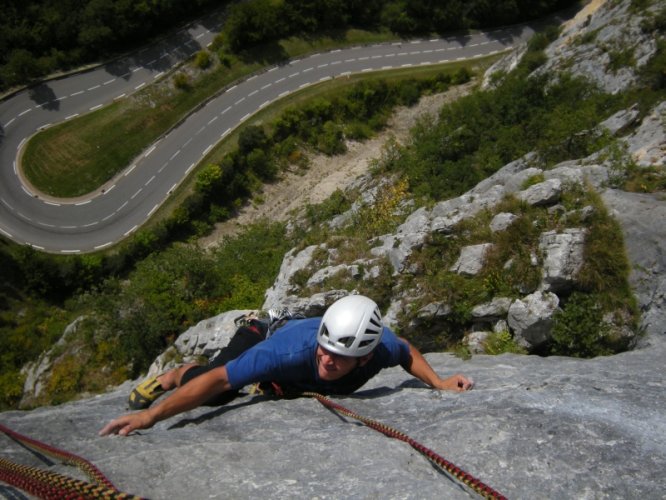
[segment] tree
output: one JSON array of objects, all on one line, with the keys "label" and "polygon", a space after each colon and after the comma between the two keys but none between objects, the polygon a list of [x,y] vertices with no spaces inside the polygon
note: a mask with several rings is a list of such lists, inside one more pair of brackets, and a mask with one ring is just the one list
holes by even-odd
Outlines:
[{"label": "tree", "polygon": [[250,169],[261,178],[265,180],[272,180],[276,177],[277,171],[277,166],[262,149],[256,148],[247,155],[246,159],[249,169]]},{"label": "tree", "polygon": [[2,70],[2,78],[7,86],[11,86],[27,82],[40,75],[41,69],[37,60],[27,49],[17,49],[12,51],[5,66]]},{"label": "tree", "polygon": [[212,163],[205,166],[198,174],[196,180],[196,190],[204,194],[209,194],[218,187],[223,176],[222,171],[219,165],[213,164]]},{"label": "tree", "polygon": [[239,135],[238,144],[239,151],[241,155],[245,156],[255,149],[264,149],[268,146],[269,141],[264,130],[261,126],[250,125],[241,130]]}]

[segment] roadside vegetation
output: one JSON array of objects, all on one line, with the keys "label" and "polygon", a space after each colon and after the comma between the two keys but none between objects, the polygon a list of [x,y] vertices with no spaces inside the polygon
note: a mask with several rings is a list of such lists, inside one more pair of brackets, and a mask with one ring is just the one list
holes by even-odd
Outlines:
[{"label": "roadside vegetation", "polygon": [[[402,0],[371,0],[363,2],[329,2],[294,0],[257,0],[242,2],[220,2],[209,0],[157,0],[150,2],[120,2],[109,0],[62,0],[58,2],[47,0],[34,0],[30,2],[4,2],[0,22],[0,93],[13,87],[31,83],[51,73],[63,71],[118,55],[178,27],[197,16],[208,15],[207,22],[211,22],[210,12],[219,12],[231,5],[224,22],[224,39],[229,51],[246,57],[251,55],[251,49],[261,45],[265,47],[262,53],[280,57],[280,41],[295,37],[307,39],[320,38],[322,34],[337,39],[344,30],[359,28],[376,32],[389,31],[402,36],[448,32],[473,28],[489,28],[539,18],[572,4],[573,0],[543,0],[539,2],[501,0],[491,3],[481,0],[448,2],[440,6],[424,0],[406,2]],[[213,15],[213,24],[221,18]]]},{"label": "roadside vegetation", "polygon": [[[344,145],[344,137],[361,137],[383,123],[395,105],[408,104],[415,94],[439,91],[474,76],[471,71],[458,70],[417,80],[355,82],[354,86],[304,102],[259,125],[255,123],[239,131],[237,146],[218,151],[195,177],[192,189],[182,193],[180,207],[105,254],[57,257],[3,242],[0,246],[0,266],[2,270],[0,330],[0,408],[14,407],[20,398],[23,381],[21,367],[52,344],[68,323],[82,318],[63,346],[53,353],[54,368],[44,398],[34,404],[63,402],[85,391],[95,392],[139,374],[182,331],[204,318],[231,308],[259,308],[265,289],[273,282],[285,251],[298,245],[325,242],[347,257],[365,249],[368,239],[393,230],[407,213],[395,210],[411,199],[415,205],[427,205],[460,194],[507,162],[529,151],[536,151],[542,167],[609,147],[617,162],[615,185],[646,192],[664,191],[663,172],[655,171],[649,176],[632,164],[615,139],[588,130],[616,110],[638,102],[643,112],[666,95],[666,47],[659,41],[659,50],[645,69],[640,86],[622,95],[606,95],[580,79],[564,78],[546,91],[544,79],[526,77],[542,60],[536,43],[521,68],[499,80],[494,90],[478,91],[442,109],[438,120],[422,120],[407,146],[389,145],[374,174],[391,182],[381,203],[363,208],[359,219],[350,227],[334,230],[324,222],[346,210],[354,202],[353,193],[338,192],[320,205],[307,207],[304,221],[290,232],[275,223],[259,222],[211,252],[197,248],[193,241],[252,194],[285,163],[306,168],[309,151],[334,152]],[[584,356],[614,353],[628,346],[598,330],[599,318],[611,304],[624,304],[630,324],[636,313],[626,282],[628,266],[619,241],[621,234],[590,191],[584,191],[565,201],[572,210],[592,203],[596,216],[586,222],[594,235],[588,248],[590,265],[579,276],[580,285],[558,319],[557,336],[548,353]],[[433,348],[455,348],[473,297],[501,291],[510,295],[520,282],[536,279],[528,274],[510,273],[491,267],[478,282],[452,283],[455,278],[440,270],[421,277],[423,285],[443,293],[458,293],[456,323],[438,339],[413,338],[417,345]],[[499,252],[515,252],[518,260],[534,245],[532,221],[554,228],[566,227],[556,216],[515,206],[515,200],[505,200],[522,216],[513,241],[501,243]],[[362,289],[386,305],[391,276],[387,265],[375,282],[362,284],[337,277],[326,285]],[[419,259],[446,259],[449,241],[434,241],[419,254]],[[491,340],[494,352],[514,350],[511,339],[499,334]],[[481,236],[473,220],[460,231],[470,241]],[[391,103],[377,108],[374,99],[380,96]],[[347,108],[366,109],[370,114],[347,113]]]}]

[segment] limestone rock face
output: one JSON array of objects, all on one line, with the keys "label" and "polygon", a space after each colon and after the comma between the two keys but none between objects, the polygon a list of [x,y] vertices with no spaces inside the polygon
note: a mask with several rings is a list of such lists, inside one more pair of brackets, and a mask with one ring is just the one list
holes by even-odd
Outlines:
[{"label": "limestone rock face", "polygon": [[[465,362],[449,354],[427,354],[427,358],[441,375],[462,372],[474,378],[476,389],[465,393],[438,392],[421,385],[398,367],[382,372],[354,396],[332,398],[353,411],[396,428],[511,498],[554,498],[662,498],[663,472],[666,468],[666,382],[660,372],[666,352],[663,338],[652,338],[650,348],[589,360],[515,355],[477,356]],[[121,490],[154,499],[222,497],[244,499],[343,498],[421,499],[426,498],[469,499],[470,495],[460,489],[406,443],[388,438],[371,429],[334,415],[312,399],[276,400],[245,396],[224,407],[199,409],[169,419],[129,437],[98,437],[96,432],[112,418],[125,412],[131,382],[104,395],[73,403],[26,412],[11,411],[0,414],[0,421],[11,429],[92,460]],[[11,461],[74,475],[72,467],[49,465],[0,434],[0,455]],[[0,485],[0,497],[22,498],[15,489]]]}]

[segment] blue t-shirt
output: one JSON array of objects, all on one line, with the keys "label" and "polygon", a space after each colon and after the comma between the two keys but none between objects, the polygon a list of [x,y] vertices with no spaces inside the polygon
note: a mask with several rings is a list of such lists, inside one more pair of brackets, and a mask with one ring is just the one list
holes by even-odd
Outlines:
[{"label": "blue t-shirt", "polygon": [[317,345],[317,333],[321,318],[309,318],[300,320],[292,320],[278,330],[269,338],[246,351],[236,358],[226,364],[227,376],[232,389],[239,389],[249,384],[260,382],[275,382],[285,389],[312,391],[329,394],[349,394],[358,389],[382,369],[400,364],[406,366],[409,360],[409,346],[385,326],[380,343],[373,351],[373,356],[364,366],[355,368],[352,372],[335,381],[324,381],[319,378],[315,356]]}]

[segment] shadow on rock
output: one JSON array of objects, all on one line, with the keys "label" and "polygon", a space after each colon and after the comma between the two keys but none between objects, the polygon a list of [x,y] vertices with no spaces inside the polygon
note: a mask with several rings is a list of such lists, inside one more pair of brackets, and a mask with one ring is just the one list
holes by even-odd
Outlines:
[{"label": "shadow on rock", "polygon": [[182,428],[191,424],[198,425],[214,418],[216,418],[230,411],[247,406],[249,406],[264,401],[269,400],[274,398],[262,396],[256,396],[251,399],[234,405],[226,404],[216,408],[209,412],[193,418],[184,418],[169,427],[168,430]]}]

